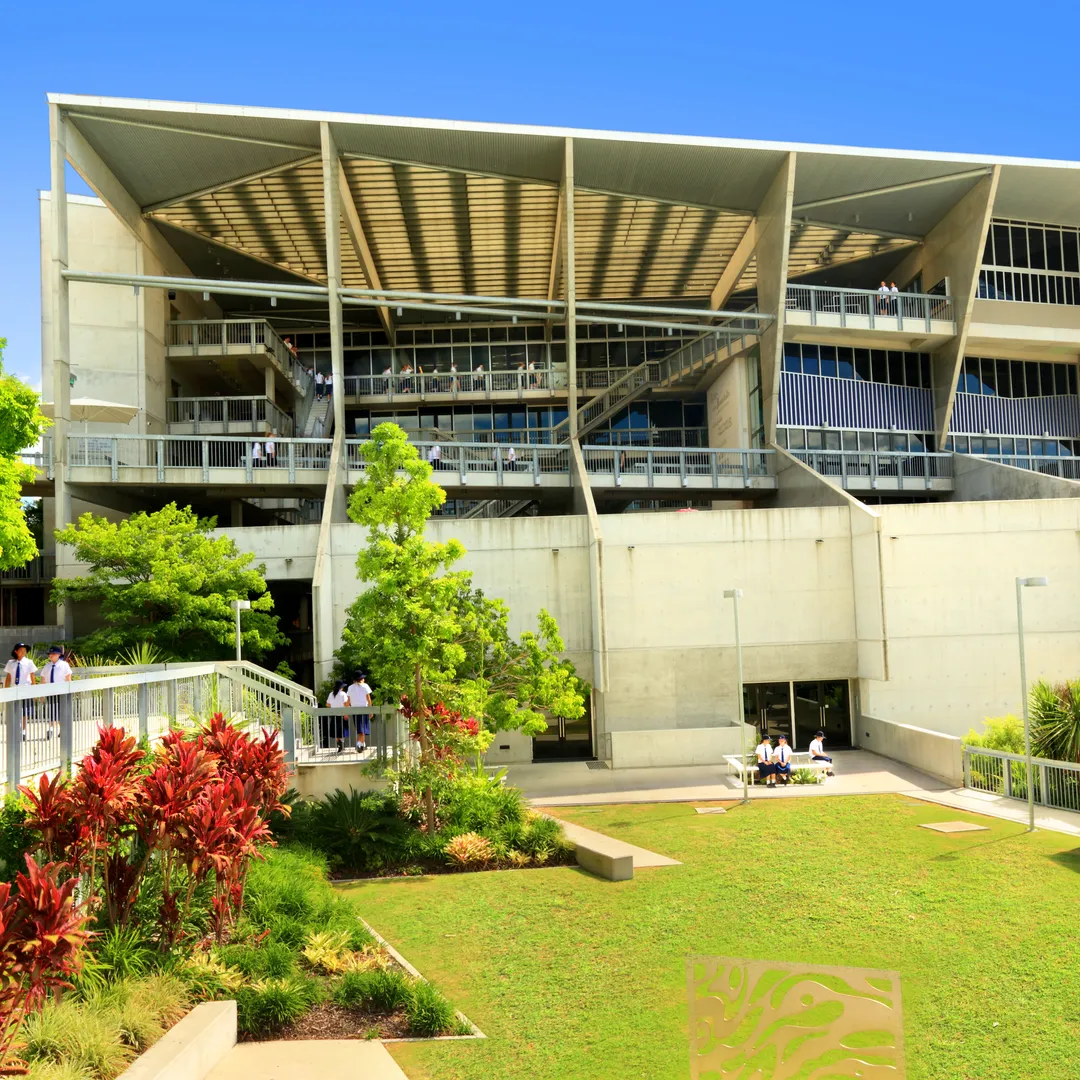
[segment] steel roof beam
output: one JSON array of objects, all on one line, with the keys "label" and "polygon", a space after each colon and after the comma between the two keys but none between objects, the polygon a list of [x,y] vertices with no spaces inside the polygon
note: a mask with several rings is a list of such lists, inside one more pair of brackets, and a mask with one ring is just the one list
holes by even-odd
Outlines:
[{"label": "steel roof beam", "polygon": [[[337,168],[337,179],[342,216],[354,251],[368,281],[377,291],[381,290],[382,282],[366,234],[362,221],[357,210],[343,165],[339,157],[336,162]],[[388,336],[391,347],[395,345],[395,331],[388,307],[384,305],[377,308],[380,320]]]},{"label": "steel roof beam", "polygon": [[272,176],[322,160],[317,155],[302,158],[280,165],[261,170],[227,181],[177,196],[142,208],[142,213],[146,215],[170,207],[178,205],[192,199],[215,194],[221,191],[237,187],[243,184]]},{"label": "steel roof beam", "polygon": [[793,208],[793,213],[801,213],[805,210],[883,195],[893,194],[960,180],[980,178],[987,175],[992,171],[990,167],[983,168],[913,181],[797,204]]}]

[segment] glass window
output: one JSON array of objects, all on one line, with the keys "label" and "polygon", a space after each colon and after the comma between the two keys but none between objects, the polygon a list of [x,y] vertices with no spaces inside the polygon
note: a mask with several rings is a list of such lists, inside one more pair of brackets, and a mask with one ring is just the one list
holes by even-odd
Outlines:
[{"label": "glass window", "polygon": [[984,248],[983,265],[994,265],[993,250],[993,229],[988,231],[986,242]]},{"label": "glass window", "polygon": [[980,375],[981,391],[983,395],[990,396],[996,396],[996,367],[993,360],[985,359],[979,360],[980,368]]},{"label": "glass window", "polygon": [[994,265],[1004,267],[1013,265],[1011,259],[1009,230],[1006,225],[994,223],[991,232],[994,244]]},{"label": "glass window", "polygon": [[904,385],[904,356],[901,352],[889,351],[888,356],[888,380],[891,384],[900,386]]},{"label": "glass window", "polygon": [[1011,396],[1010,383],[1010,365],[1008,361],[999,359],[994,362],[995,370],[995,387],[998,395],[1005,397]]},{"label": "glass window", "polygon": [[855,375],[856,379],[867,381],[871,381],[871,372],[870,349],[853,349],[854,355],[854,361]]},{"label": "glass window", "polygon": [[1026,229],[1022,226],[1012,226],[1010,230],[1011,238],[1012,260],[1010,265],[1020,268],[1028,268],[1027,244]]},{"label": "glass window", "polygon": [[686,402],[683,407],[684,417],[684,424],[688,427],[701,427],[705,426],[706,420],[706,408],[704,403],[690,402]]},{"label": "glass window", "polygon": [[1030,226],[1026,228],[1029,252],[1029,267],[1037,269],[1046,269],[1046,260],[1044,238],[1044,230],[1040,227]]},{"label": "glass window", "polygon": [[1068,367],[1068,394],[1077,395],[1077,369],[1075,365],[1071,364]]},{"label": "glass window", "polygon": [[1009,438],[1003,438],[1001,441],[1001,452],[1003,455],[1010,456],[1015,453],[1015,439]]},{"label": "glass window", "polygon": [[872,452],[875,448],[875,438],[873,432],[865,431],[859,432],[859,450],[863,452]]},{"label": "glass window", "polygon": [[1026,365],[1021,361],[1010,361],[1011,379],[1011,396],[1019,398],[1026,396],[1025,383],[1025,369]]},{"label": "glass window", "polygon": [[920,365],[922,381],[921,384],[924,388],[931,389],[933,385],[932,381],[931,360],[929,354],[920,354]]},{"label": "glass window", "polygon": [[858,433],[853,431],[844,431],[842,434],[842,448],[846,451],[854,451],[858,450]]},{"label": "glass window", "polygon": [[853,349],[841,347],[837,349],[837,371],[840,378],[849,379],[854,379],[853,356]]},{"label": "glass window", "polygon": [[823,345],[819,347],[820,363],[820,373],[824,376],[836,377],[837,372],[836,363],[836,348],[832,346]]},{"label": "glass window", "polygon": [[776,443],[782,448],[788,448],[788,429],[778,427],[776,430]]},{"label": "glass window", "polygon": [[909,353],[905,355],[905,384],[909,387],[919,387],[921,384],[921,378],[919,360],[918,354]]},{"label": "glass window", "polygon": [[873,350],[871,354],[872,368],[872,381],[880,383],[886,383],[889,381],[888,376],[888,357],[886,353],[880,350]]},{"label": "glass window", "polygon": [[1040,387],[1041,395],[1048,396],[1054,394],[1054,380],[1053,365],[1049,363],[1039,363],[1040,377]]},{"label": "glass window", "polygon": [[797,373],[801,373],[801,359],[798,355],[792,356],[790,352],[786,352],[784,358],[784,370],[790,372]]},{"label": "glass window", "polygon": [[789,429],[789,447],[792,449],[801,449],[805,448],[805,431],[802,429]]},{"label": "glass window", "polygon": [[1045,231],[1045,264],[1047,269],[1056,270],[1062,270],[1062,233],[1060,229],[1048,228]]},{"label": "glass window", "polygon": [[1064,395],[1068,393],[1068,370],[1065,364],[1054,364],[1054,393],[1058,395]]},{"label": "glass window", "polygon": [[819,364],[816,346],[805,346],[803,350],[802,369],[804,374],[810,374],[815,375],[819,374]]},{"label": "glass window", "polygon": [[495,342],[507,342],[507,327],[492,327],[490,330],[490,341]]},{"label": "glass window", "polygon": [[1080,233],[1073,230],[1063,230],[1062,237],[1062,255],[1063,269],[1067,271],[1076,272],[1080,271]]}]

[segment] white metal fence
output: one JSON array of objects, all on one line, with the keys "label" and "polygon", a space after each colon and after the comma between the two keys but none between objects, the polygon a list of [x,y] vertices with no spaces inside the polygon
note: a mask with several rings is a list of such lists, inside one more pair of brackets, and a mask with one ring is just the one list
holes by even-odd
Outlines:
[{"label": "white metal fence", "polygon": [[479,372],[475,371],[419,373],[395,373],[376,375],[344,376],[346,397],[385,397],[391,399],[404,396],[412,399],[423,398],[429,395],[449,395],[454,398],[460,394],[488,396],[495,394],[515,394],[522,396],[529,391],[550,391],[554,385],[554,372],[546,369]]},{"label": "white metal fence", "polygon": [[1028,470],[1065,479],[1080,480],[1080,457],[1043,456],[1039,455],[973,455],[971,457]]},{"label": "white metal fence", "polygon": [[230,430],[242,432],[272,432],[287,437],[293,435],[293,422],[291,417],[265,396],[243,397],[197,397],[171,398],[167,400],[167,422],[171,425],[190,425],[194,434],[200,434],[200,427],[209,427],[212,434],[228,434]]},{"label": "white metal fence", "polygon": [[898,489],[927,488],[935,481],[953,479],[953,455],[949,453],[919,453],[863,451],[791,450],[792,455],[822,475],[841,479],[845,487],[874,487],[879,480],[894,480]]},{"label": "white metal fence", "polygon": [[875,329],[932,331],[934,322],[954,322],[952,298],[948,296],[914,293],[885,294],[880,291],[788,284],[786,296],[786,311],[791,312],[804,312],[808,314],[810,324]]},{"label": "white metal fence", "polygon": [[[966,788],[1024,800],[1028,798],[1027,785],[1027,764],[1025,756],[998,751],[965,746],[963,750],[964,783]],[[1033,797],[1035,803],[1048,807],[1080,812],[1080,765],[1040,758],[1032,758]]]}]

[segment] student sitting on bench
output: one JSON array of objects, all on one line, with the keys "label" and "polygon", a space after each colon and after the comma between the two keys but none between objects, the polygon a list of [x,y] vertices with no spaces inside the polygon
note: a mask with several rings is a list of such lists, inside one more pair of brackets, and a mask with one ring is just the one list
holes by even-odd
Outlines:
[{"label": "student sitting on bench", "polygon": [[771,787],[775,786],[774,768],[772,762],[772,749],[770,736],[765,732],[760,743],[756,749],[758,777],[765,781],[766,787]]},{"label": "student sitting on bench", "polygon": [[789,783],[791,774],[791,765],[792,751],[784,735],[779,735],[778,744],[773,754],[773,773],[785,785]]}]

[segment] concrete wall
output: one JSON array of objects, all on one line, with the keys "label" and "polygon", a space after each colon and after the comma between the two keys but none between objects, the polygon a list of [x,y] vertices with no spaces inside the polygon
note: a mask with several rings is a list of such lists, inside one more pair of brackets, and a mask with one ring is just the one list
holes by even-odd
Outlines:
[{"label": "concrete wall", "polygon": [[1014,584],[1016,576],[1048,576],[1051,586],[1025,592],[1025,622],[1029,680],[1076,678],[1080,649],[1080,503],[1074,499],[1046,499],[1035,501],[913,504],[880,506],[884,616],[888,631],[888,681],[866,679],[860,688],[863,713],[960,736],[985,717],[1020,712],[1021,702]]},{"label": "concrete wall", "polygon": [[709,446],[718,448],[731,447],[746,447],[750,445],[749,415],[749,394],[746,355],[737,357],[728,363],[720,375],[708,388],[706,396]]},{"label": "concrete wall", "polygon": [[714,764],[723,760],[725,755],[737,755],[752,743],[752,739],[744,733],[749,730],[744,724],[729,727],[625,731],[612,731],[611,736],[611,768],[655,767]]},{"label": "concrete wall", "polygon": [[1080,497],[1080,481],[1065,479],[974,457],[964,454],[955,454],[953,458],[954,478],[954,490],[951,497],[953,501],[1013,500]]},{"label": "concrete wall", "polygon": [[856,720],[856,742],[859,747],[903,763],[957,786],[963,786],[962,742],[960,738],[910,725],[893,723],[864,715]]}]

